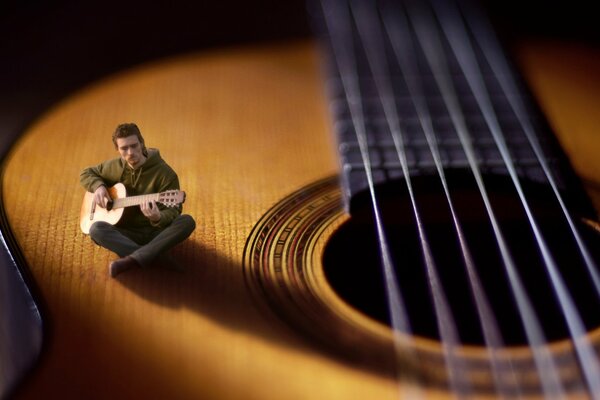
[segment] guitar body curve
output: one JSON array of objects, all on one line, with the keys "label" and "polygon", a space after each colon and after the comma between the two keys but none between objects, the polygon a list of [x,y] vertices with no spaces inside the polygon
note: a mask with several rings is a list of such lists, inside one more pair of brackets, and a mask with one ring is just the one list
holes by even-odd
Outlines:
[{"label": "guitar body curve", "polygon": [[[248,250],[249,237],[255,245],[268,236],[266,230],[252,230],[258,222],[266,220],[274,206],[294,192],[325,180],[334,194],[339,188],[328,178],[339,173],[326,113],[316,52],[311,42],[288,45],[189,55],[127,71],[76,94],[43,117],[27,131],[6,162],[3,182],[7,220],[45,303],[52,331],[40,363],[18,392],[16,398],[64,397],[69,398],[197,398],[302,399],[306,398],[353,399],[396,399],[400,390],[411,390],[411,382],[397,382],[390,372],[381,373],[333,356],[256,305],[257,287],[251,282],[260,269],[248,269],[251,260],[277,262],[277,251],[303,256],[294,243],[271,240],[273,252],[259,255]],[[79,231],[80,190],[70,175],[93,160],[113,155],[110,133],[119,122],[136,120],[148,143],[159,148],[191,194],[185,206],[202,227],[174,251],[187,267],[181,276],[162,270],[135,271],[116,281],[105,275],[106,266],[113,256],[95,245]],[[313,273],[320,274],[320,247],[346,217],[332,198],[331,208],[301,226],[314,226],[319,235],[316,242],[307,241],[315,250],[307,261]],[[385,342],[390,339],[387,328],[358,316],[333,293],[322,276],[305,276],[324,287],[320,299],[331,301],[344,318],[350,318]],[[590,152],[598,143],[593,130],[581,129],[566,138],[568,150]],[[529,74],[541,80],[540,91],[544,93],[543,73],[551,53],[543,53],[528,61]],[[452,397],[442,386],[425,387],[428,398]],[[281,277],[303,295],[307,289],[295,284],[297,276],[283,271]],[[575,165],[584,176],[593,178],[597,164]],[[575,114],[558,118],[562,127],[579,121]],[[438,355],[437,345],[422,340],[421,347]],[[35,190],[49,192],[49,199],[39,199],[28,195]],[[68,139],[80,151],[74,155],[62,145]],[[527,349],[513,349],[510,355],[527,358]],[[280,285],[264,286],[257,286],[271,293],[282,289]],[[292,207],[290,223],[303,212]],[[70,384],[59,385],[67,375]],[[553,82],[561,77],[544,75]],[[569,345],[558,344],[557,353]]]},{"label": "guitar body curve", "polygon": [[[94,194],[86,191],[82,204],[80,214],[80,227],[83,233],[88,234],[93,223],[99,221],[103,221],[115,225],[121,218],[125,208],[119,208],[111,209],[111,207],[104,208],[94,205]],[[118,183],[107,189],[112,200],[123,198],[127,196],[125,187],[122,183]]]}]

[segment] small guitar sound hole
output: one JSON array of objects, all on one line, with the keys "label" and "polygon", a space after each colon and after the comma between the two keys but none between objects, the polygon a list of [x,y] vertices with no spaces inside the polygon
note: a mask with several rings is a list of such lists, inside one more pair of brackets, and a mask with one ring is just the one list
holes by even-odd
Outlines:
[{"label": "small guitar sound hole", "polygon": [[[366,315],[388,325],[390,321],[371,202],[365,193],[353,199],[351,217],[330,239],[325,249],[323,264],[328,281],[341,298]],[[401,294],[406,305],[413,335],[440,340],[437,324],[412,205],[404,181],[377,187],[377,196]],[[477,188],[471,180],[459,174],[449,175],[449,183],[454,204],[480,279],[506,345],[527,345],[522,319],[516,306],[491,223]],[[418,208],[435,261],[462,343],[484,346],[484,340],[456,232],[446,199],[439,186],[439,178],[421,177],[413,180]],[[485,180],[496,216],[526,290],[548,340],[552,341],[568,337],[568,329],[525,212],[510,181],[506,177],[488,176]],[[598,299],[571,232],[551,190],[543,185],[529,182],[525,190],[537,222],[588,330],[600,325],[600,315],[597,311]],[[594,258],[598,260],[599,243],[597,232],[582,223],[578,228]]]}]

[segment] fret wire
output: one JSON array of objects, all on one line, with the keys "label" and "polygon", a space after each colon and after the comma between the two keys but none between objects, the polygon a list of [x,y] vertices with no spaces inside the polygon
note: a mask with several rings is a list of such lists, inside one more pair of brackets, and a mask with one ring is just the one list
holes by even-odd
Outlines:
[{"label": "fret wire", "polygon": [[[342,45],[344,39],[338,41],[338,35],[348,38],[351,32],[349,11],[346,4],[339,5],[340,1],[321,0],[325,23],[329,33],[334,60],[340,73],[345,94],[350,110],[362,156],[368,183],[373,212],[376,224],[381,261],[385,280],[386,293],[394,336],[394,344],[397,355],[402,351],[409,351],[409,357],[415,356],[410,345],[410,336],[411,330],[405,307],[392,263],[389,247],[379,212],[379,208],[374,187],[374,182],[370,166],[370,161],[362,107],[360,100],[360,90],[357,80],[356,68],[352,45],[346,47]],[[333,19],[329,18],[331,9],[337,8],[335,15],[343,17]],[[401,332],[406,335],[403,339]]]},{"label": "fret wire", "polygon": [[[454,393],[465,395],[471,391],[470,387],[464,376],[459,371],[465,370],[462,362],[454,353],[459,345],[459,340],[455,322],[440,280],[416,201],[407,164],[400,126],[394,95],[391,90],[390,74],[387,65],[387,57],[383,46],[383,35],[379,28],[379,17],[375,8],[362,1],[351,1],[351,5],[355,8],[354,15],[359,35],[362,40],[364,49],[367,53],[367,59],[372,72],[377,90],[391,134],[396,145],[397,155],[401,162],[419,234],[422,251],[429,280],[430,291],[434,302],[435,313],[447,363],[447,370]],[[439,159],[436,159],[436,165],[439,170],[440,164]],[[441,176],[443,181],[443,172]]]},{"label": "fret wire", "polygon": [[462,19],[457,10],[440,1],[435,1],[435,10],[451,46],[456,54],[460,65],[465,74],[469,84],[476,96],[501,153],[507,164],[508,170],[526,213],[535,238],[541,253],[555,293],[557,297],[571,335],[574,341],[575,350],[580,360],[586,382],[594,398],[600,398],[600,364],[588,338],[580,315],[568,290],[559,272],[555,261],[541,232],[523,191],[510,156],[509,151],[503,139],[500,127],[488,94],[485,84],[482,82],[480,68],[475,58],[466,29],[461,29],[462,24],[450,23],[448,18],[453,18],[455,22]]},{"label": "fret wire", "polygon": [[[560,383],[554,362],[544,344],[547,343],[538,320],[518,274],[516,270],[516,266],[494,212],[481,173],[474,155],[468,129],[466,125],[450,71],[438,38],[427,31],[419,28],[420,24],[415,24],[417,38],[434,73],[434,78],[439,86],[464,149],[491,223],[509,281],[525,331],[528,342],[532,348],[535,364],[539,373],[544,393],[548,397],[560,394],[564,397],[564,391]],[[433,20],[426,25],[435,24]],[[411,14],[413,20],[415,14]]]},{"label": "fret wire", "polygon": [[470,17],[466,18],[472,30],[477,32],[474,36],[476,41],[480,43],[483,53],[497,77],[504,92],[509,99],[509,103],[517,118],[547,178],[576,241],[598,295],[600,296],[600,278],[597,267],[580,235],[559,191],[554,175],[551,171],[533,127],[527,115],[526,107],[521,97],[515,96],[516,90],[516,84],[511,70],[501,52],[500,45],[489,27],[485,26],[484,18],[472,20],[481,17],[473,13],[472,7],[463,7],[461,9],[463,13],[471,13]]}]

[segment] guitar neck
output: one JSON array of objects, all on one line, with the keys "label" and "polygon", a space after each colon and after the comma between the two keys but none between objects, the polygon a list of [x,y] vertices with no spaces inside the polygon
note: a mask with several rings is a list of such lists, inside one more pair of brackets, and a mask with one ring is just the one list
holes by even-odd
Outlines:
[{"label": "guitar neck", "polygon": [[112,208],[114,209],[140,205],[144,203],[153,201],[158,202],[160,195],[159,193],[140,195],[114,199]]},{"label": "guitar neck", "polygon": [[[351,210],[354,196],[368,188],[366,169],[370,169],[375,185],[409,176],[428,176],[436,174],[435,150],[444,169],[470,170],[465,140],[469,142],[471,153],[482,173],[508,175],[507,164],[500,147],[505,147],[520,176],[542,183],[547,183],[539,158],[530,142],[535,141],[560,186],[564,186],[568,173],[556,166],[563,157],[520,78],[485,24],[461,26],[462,32],[448,32],[446,25],[456,26],[450,18],[459,16],[444,11],[445,19],[426,4],[408,1],[403,3],[388,2],[386,8],[378,11],[384,18],[378,18],[376,10],[359,9],[362,3],[355,2],[356,9],[349,10],[335,2],[328,2],[330,9],[315,21],[327,54],[328,87],[342,167],[345,201]],[[459,33],[464,33],[470,46],[458,48],[464,41]],[[458,131],[466,132],[466,139],[459,138]],[[458,57],[456,52],[467,53],[467,57]],[[499,140],[495,132],[501,132]]]}]

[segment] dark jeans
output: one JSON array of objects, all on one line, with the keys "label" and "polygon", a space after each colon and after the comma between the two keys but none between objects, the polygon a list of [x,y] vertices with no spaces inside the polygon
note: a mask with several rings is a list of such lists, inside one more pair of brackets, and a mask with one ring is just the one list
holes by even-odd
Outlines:
[{"label": "dark jeans", "polygon": [[189,237],[195,228],[195,221],[190,215],[180,215],[167,227],[162,230],[151,231],[143,230],[134,230],[116,226],[102,221],[95,222],[90,229],[90,236],[97,244],[116,253],[121,257],[130,256],[134,258],[141,266],[147,266],[172,247]]}]

